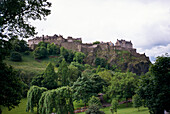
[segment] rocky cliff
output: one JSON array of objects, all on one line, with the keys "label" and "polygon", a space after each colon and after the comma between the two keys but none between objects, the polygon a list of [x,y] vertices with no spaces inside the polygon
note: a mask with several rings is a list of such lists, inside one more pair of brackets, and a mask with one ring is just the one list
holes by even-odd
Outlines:
[{"label": "rocky cliff", "polygon": [[70,50],[82,52],[86,54],[85,63],[87,63],[91,65],[95,65],[95,61],[96,57],[103,58],[110,64],[110,66],[116,65],[120,70],[125,71],[130,71],[135,73],[139,75],[142,73],[146,73],[149,69],[149,66],[151,63],[148,57],[145,56],[145,54],[140,54],[135,51],[137,50],[133,48],[133,45],[131,41],[119,40],[118,39],[116,43],[108,42],[104,43],[105,42],[101,42],[98,44],[92,44],[82,43],[82,42],[81,38],[75,38],[69,37],[66,39],[64,38],[60,35],[56,35],[52,36],[47,36],[37,37],[28,41],[29,47],[33,49],[35,49],[36,45],[41,41],[45,42],[54,43],[59,46],[61,47],[61,46],[65,48]]},{"label": "rocky cliff", "polygon": [[128,49],[120,47],[112,46],[114,47],[112,47],[108,45],[98,45],[92,52],[86,53],[87,57],[85,59],[85,63],[92,64],[90,65],[95,65],[95,61],[96,57],[103,58],[110,64],[110,66],[116,65],[118,69],[120,69],[122,71],[130,71],[139,75],[142,73],[144,73],[148,72],[149,68],[149,66],[151,63],[148,57],[145,56],[145,54],[140,54],[136,52],[136,49]]}]

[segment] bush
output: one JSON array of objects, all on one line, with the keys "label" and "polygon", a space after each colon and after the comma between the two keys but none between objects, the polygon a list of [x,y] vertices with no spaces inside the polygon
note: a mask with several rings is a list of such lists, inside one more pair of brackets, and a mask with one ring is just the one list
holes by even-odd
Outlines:
[{"label": "bush", "polygon": [[25,51],[24,54],[25,55],[29,55],[31,53],[29,51]]},{"label": "bush", "polygon": [[47,49],[44,47],[37,47],[34,51],[34,58],[37,59],[41,59],[47,57]]},{"label": "bush", "polygon": [[99,41],[95,41],[95,42],[92,43],[94,44],[100,44],[100,42]]},{"label": "bush", "polygon": [[94,104],[90,106],[89,105],[88,111],[87,109],[86,114],[105,114],[103,111],[99,111],[100,107],[95,104]]},{"label": "bush", "polygon": [[90,106],[94,104],[97,104],[95,105],[99,106],[99,109],[102,105],[99,98],[94,96],[92,96],[88,103],[89,105]]},{"label": "bush", "polygon": [[22,61],[22,58],[20,53],[16,52],[12,52],[10,58],[11,61]]}]

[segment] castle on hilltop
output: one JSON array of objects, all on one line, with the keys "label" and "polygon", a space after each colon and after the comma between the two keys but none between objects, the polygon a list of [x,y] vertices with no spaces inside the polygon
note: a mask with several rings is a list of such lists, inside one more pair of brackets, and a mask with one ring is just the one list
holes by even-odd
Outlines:
[{"label": "castle on hilltop", "polygon": [[36,37],[32,39],[28,40],[29,47],[34,50],[40,41],[41,42],[46,42],[53,43],[61,47],[75,51],[83,52],[83,53],[87,54],[96,52],[96,50],[108,51],[109,50],[125,50],[130,52],[137,57],[138,56],[144,55],[146,54],[142,54],[136,53],[136,49],[133,48],[133,45],[131,41],[119,40],[117,39],[116,43],[115,44],[110,41],[111,42],[100,42],[99,44],[87,43],[82,43],[82,39],[81,38],[77,38],[67,37],[67,39],[63,38],[63,36],[61,35],[56,35],[56,34],[53,36],[48,36],[48,35],[40,37]]}]

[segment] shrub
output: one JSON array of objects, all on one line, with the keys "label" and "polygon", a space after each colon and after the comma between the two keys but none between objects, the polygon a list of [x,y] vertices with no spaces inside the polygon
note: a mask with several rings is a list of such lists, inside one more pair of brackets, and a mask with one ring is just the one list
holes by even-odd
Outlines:
[{"label": "shrub", "polygon": [[22,58],[20,53],[16,52],[12,52],[10,58],[10,60],[15,61],[22,61]]},{"label": "shrub", "polygon": [[24,53],[25,55],[29,55],[31,53],[29,51],[25,51]]},{"label": "shrub", "polygon": [[99,106],[99,109],[102,105],[99,98],[94,96],[92,96],[88,103],[89,105],[90,106],[94,104],[97,104],[95,105]]},{"label": "shrub", "polygon": [[47,57],[47,49],[44,47],[37,47],[34,51],[34,58],[37,59],[41,59]]},{"label": "shrub", "polygon": [[89,105],[88,111],[87,109],[86,114],[105,114],[103,111],[99,111],[100,107],[95,104],[94,104],[90,106]]},{"label": "shrub", "polygon": [[99,41],[95,41],[95,42],[92,43],[94,44],[100,44],[100,42]]}]

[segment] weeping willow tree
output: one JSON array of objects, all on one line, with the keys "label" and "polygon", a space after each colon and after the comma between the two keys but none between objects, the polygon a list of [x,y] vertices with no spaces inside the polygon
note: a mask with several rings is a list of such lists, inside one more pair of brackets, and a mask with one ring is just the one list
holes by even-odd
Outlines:
[{"label": "weeping willow tree", "polygon": [[54,90],[50,90],[43,93],[39,101],[39,107],[40,105],[39,112],[41,114],[48,114],[53,112],[53,109],[55,109],[56,114],[68,114],[69,111],[71,113],[69,114],[74,114],[74,110],[72,98],[72,92],[71,88],[67,86],[67,87],[65,86]]},{"label": "weeping willow tree", "polygon": [[30,109],[32,113],[33,112],[35,111],[33,109],[36,105],[37,107],[37,113],[39,109],[39,107],[38,102],[39,104],[39,99],[40,99],[43,92],[46,91],[47,91],[47,89],[43,87],[33,86],[32,86],[28,92],[27,95],[27,100],[28,98],[27,103],[26,111],[29,112]]}]

